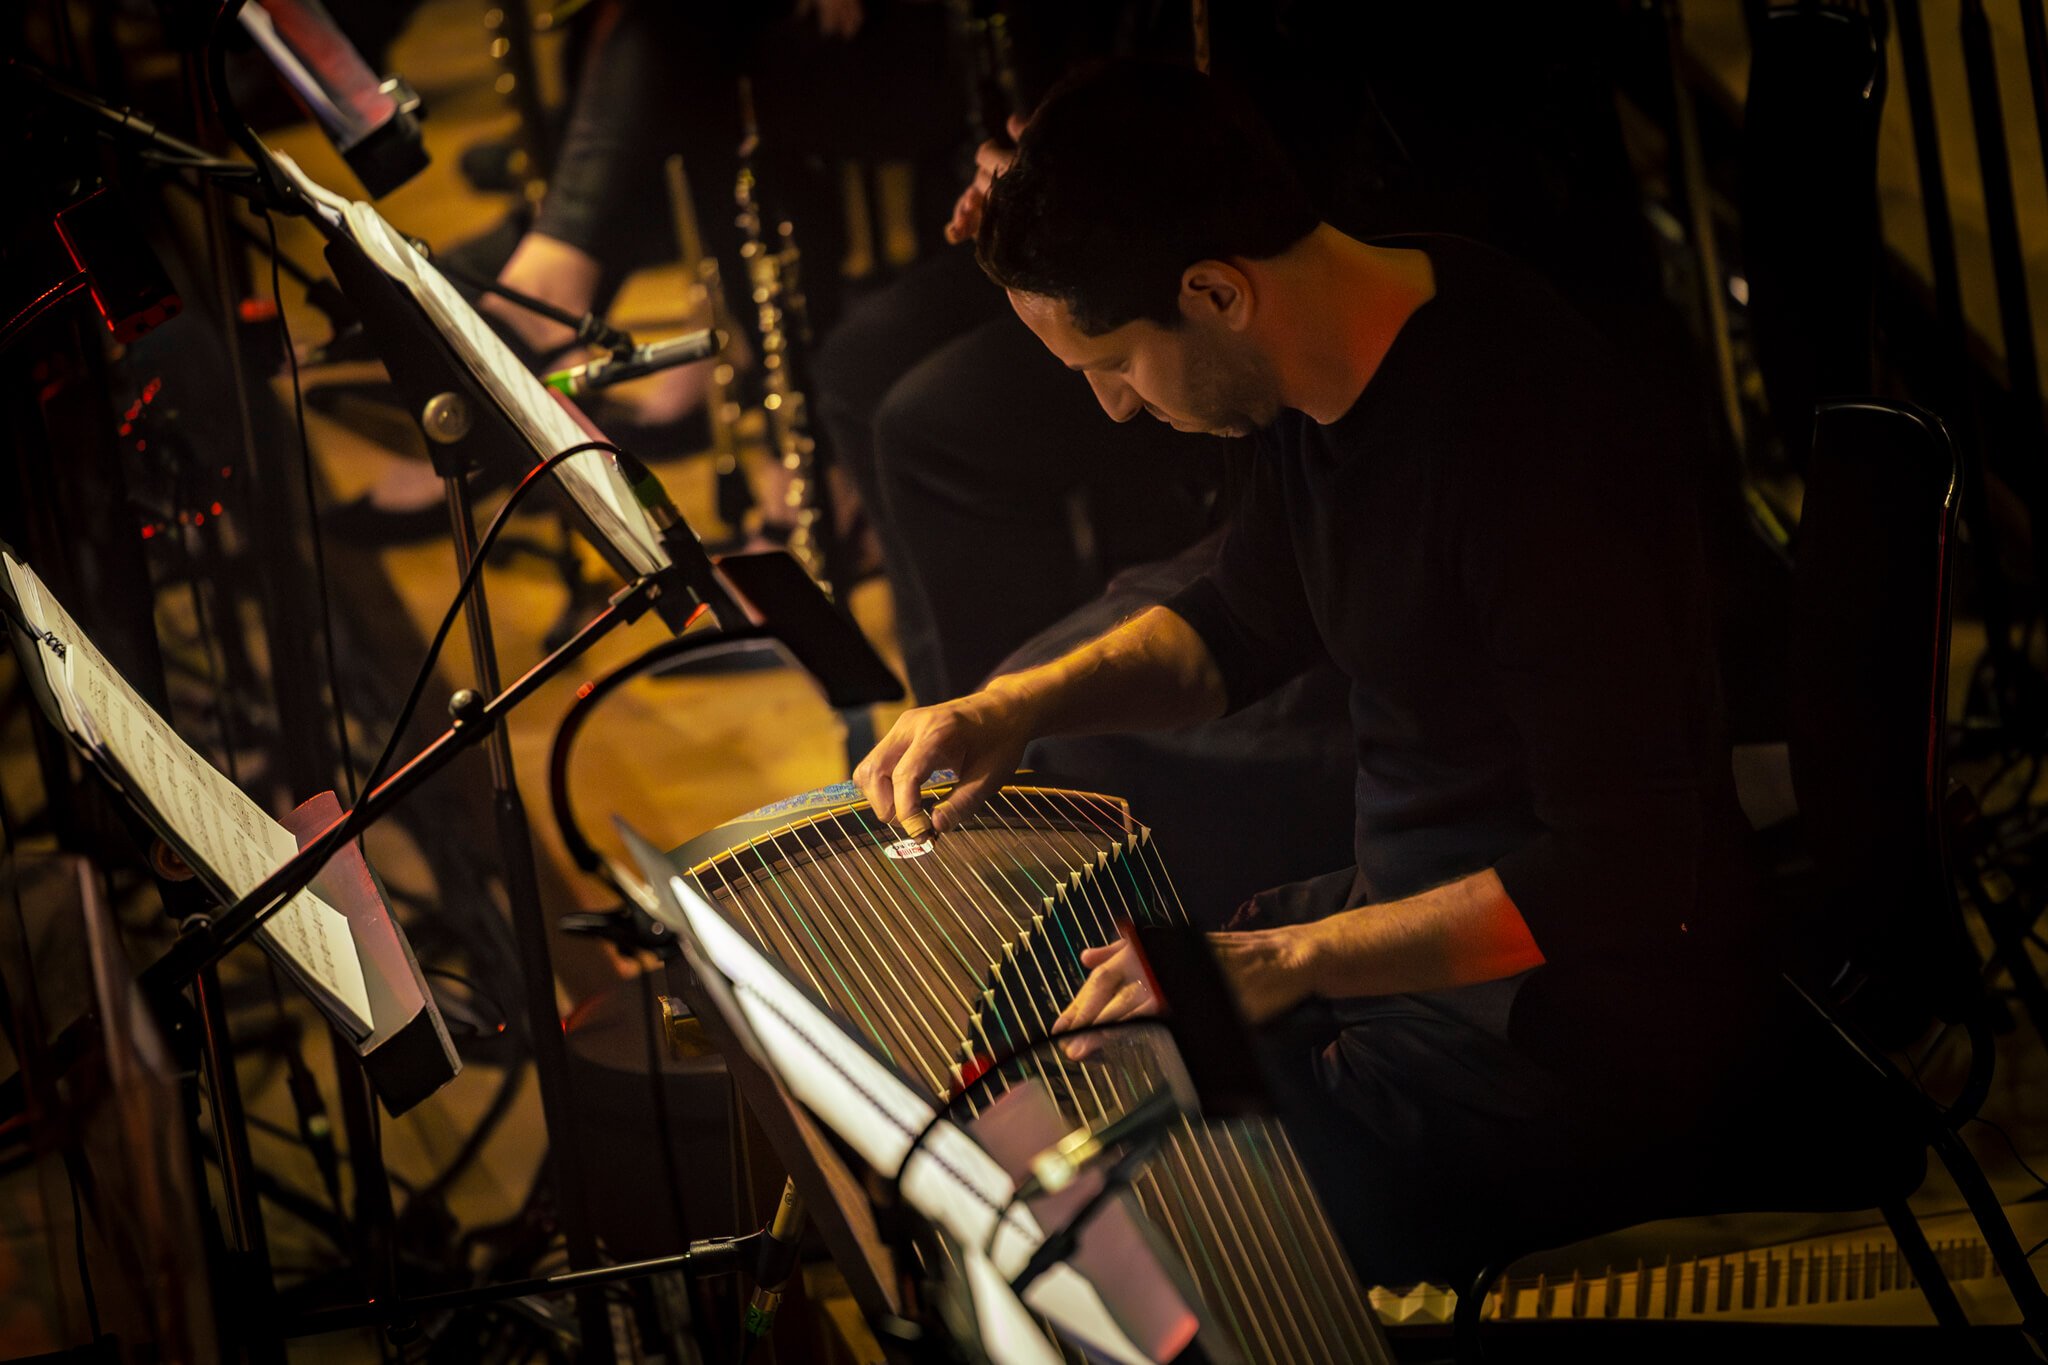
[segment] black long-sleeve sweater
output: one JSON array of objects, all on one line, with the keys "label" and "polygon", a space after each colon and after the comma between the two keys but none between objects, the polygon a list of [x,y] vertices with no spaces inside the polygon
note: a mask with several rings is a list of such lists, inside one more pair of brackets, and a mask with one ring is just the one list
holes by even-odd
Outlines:
[{"label": "black long-sleeve sweater", "polygon": [[1437,291],[1406,323],[1355,406],[1327,427],[1291,410],[1259,435],[1253,480],[1214,571],[1167,603],[1200,633],[1221,670],[1233,710],[1280,684],[1325,651],[1350,678],[1357,759],[1355,846],[1361,902],[1397,899],[1493,867],[1548,960],[1519,995],[1512,1030],[1552,1053],[1660,1016],[1660,1002],[1692,1017],[1745,962],[1754,927],[1742,823],[1723,742],[1696,493],[1676,454],[1638,414],[1624,363],[1543,281],[1505,256],[1460,238],[1387,239],[1429,252]]}]

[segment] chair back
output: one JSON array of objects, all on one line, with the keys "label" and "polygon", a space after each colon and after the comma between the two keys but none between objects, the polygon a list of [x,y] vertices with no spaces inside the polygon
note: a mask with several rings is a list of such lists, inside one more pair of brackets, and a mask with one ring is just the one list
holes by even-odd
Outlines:
[{"label": "chair back", "polygon": [[1820,404],[1795,551],[1787,735],[1794,790],[1823,893],[1821,932],[1829,951],[1829,980],[1816,984],[1884,1042],[1915,1036],[1931,1017],[1961,1020],[1981,993],[1981,982],[1950,872],[1941,813],[1946,785],[1945,736],[1951,561],[1958,516],[1960,469],[1953,445],[1940,420],[1915,408],[1868,399]]}]

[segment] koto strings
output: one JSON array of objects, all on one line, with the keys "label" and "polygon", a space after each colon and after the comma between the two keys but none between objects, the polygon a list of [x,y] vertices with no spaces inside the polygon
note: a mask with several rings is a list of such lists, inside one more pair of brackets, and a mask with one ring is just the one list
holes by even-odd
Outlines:
[{"label": "koto strings", "polygon": [[[953,1095],[978,1062],[1043,1040],[1086,976],[1081,950],[1119,941],[1115,922],[1186,923],[1186,913],[1149,831],[1133,823],[1121,803],[1093,794],[1017,786],[995,795],[966,823],[929,846],[909,846],[858,803],[835,807],[736,845],[692,870],[708,899],[850,1021],[892,1062],[943,1098]],[[1184,1118],[1130,1188],[1199,1292],[1213,1325],[1248,1358],[1281,1363],[1379,1359],[1368,1307],[1285,1136],[1269,1121],[1217,1123]],[[1103,1125],[1149,1094],[1161,1081],[1138,1048],[1109,1046],[1085,1063],[1070,1061],[1059,1047],[1041,1047],[1017,1064],[1079,1121]],[[975,1116],[986,1106],[970,1095],[962,1103]],[[998,1094],[1017,1082],[999,1077],[991,1088]]]}]

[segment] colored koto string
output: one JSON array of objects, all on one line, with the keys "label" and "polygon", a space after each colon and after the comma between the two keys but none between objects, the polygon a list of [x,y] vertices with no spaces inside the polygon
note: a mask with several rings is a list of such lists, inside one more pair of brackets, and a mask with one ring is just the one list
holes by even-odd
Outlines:
[{"label": "colored koto string", "polygon": [[[1020,786],[1002,792],[963,825],[934,842],[904,840],[856,801],[828,804],[714,855],[691,870],[704,894],[765,950],[858,1028],[885,1057],[941,1097],[953,1096],[993,1058],[1028,1051],[961,1098],[970,1117],[1024,1078],[1044,1085],[1072,1123],[1104,1124],[1168,1082],[1164,1065],[1144,1044],[1114,1033],[1088,1062],[1071,1061],[1058,1047],[1035,1047],[1086,978],[1082,950],[1119,941],[1116,922],[1187,923],[1185,911],[1151,836],[1117,800],[1091,794]],[[1137,1202],[1202,1298],[1211,1332],[1227,1337],[1242,1358],[1262,1362],[1384,1361],[1387,1353],[1367,1304],[1283,1132],[1272,1122],[1182,1120],[1132,1185]]]}]

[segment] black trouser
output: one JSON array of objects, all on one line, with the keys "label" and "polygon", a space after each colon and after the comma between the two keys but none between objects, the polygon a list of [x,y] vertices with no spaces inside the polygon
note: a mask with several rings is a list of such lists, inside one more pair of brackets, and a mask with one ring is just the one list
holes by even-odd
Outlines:
[{"label": "black trouser", "polygon": [[1104,415],[1085,380],[1063,367],[1011,313],[1002,291],[982,276],[965,246],[922,261],[887,287],[855,303],[821,350],[815,368],[817,412],[835,455],[854,477],[877,525],[896,597],[898,629],[913,690],[924,703],[971,691],[1013,648],[1099,591],[1110,572],[1180,550],[1207,529],[1226,442],[1182,435],[1146,418],[1119,425]]},{"label": "black trouser", "polygon": [[[1654,1184],[1687,1181],[1694,1173],[1662,1170],[1656,1156],[1700,1120],[1724,1082],[1722,1070],[1676,1059],[1650,1072],[1627,1067],[1603,1073],[1602,1058],[1627,1049],[1628,1039],[1588,1038],[1585,1057],[1569,1071],[1546,1064],[1508,1038],[1508,1014],[1528,974],[1475,986],[1421,994],[1329,1002],[1297,1011],[1260,1039],[1283,1122],[1358,1273],[1367,1284],[1403,1285],[1427,1279],[1463,1289],[1466,1279],[1499,1259],[1576,1240],[1661,1213]],[[1240,910],[1231,927],[1248,929],[1318,920],[1356,903],[1351,869],[1261,893]]]}]

